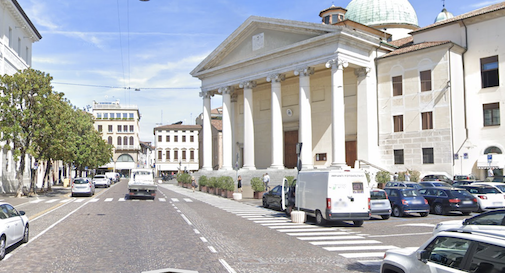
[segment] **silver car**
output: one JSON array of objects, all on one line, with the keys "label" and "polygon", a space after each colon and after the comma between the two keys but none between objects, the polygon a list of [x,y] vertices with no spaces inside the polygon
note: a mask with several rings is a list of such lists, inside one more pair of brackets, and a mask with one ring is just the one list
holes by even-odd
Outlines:
[{"label": "silver car", "polygon": [[71,196],[73,197],[79,195],[85,195],[90,196],[94,195],[95,191],[95,186],[93,182],[88,178],[75,178],[71,186]]},{"label": "silver car", "polygon": [[382,219],[386,220],[390,218],[391,212],[391,205],[386,192],[384,190],[380,189],[372,189],[370,192],[370,200],[371,214],[374,215],[380,215]]},{"label": "silver car", "polygon": [[17,211],[13,206],[9,204],[4,202],[0,202],[0,261],[5,257],[7,248],[21,241],[24,243],[28,242],[29,236],[29,221],[24,211]]},{"label": "silver car", "polygon": [[109,178],[104,175],[96,175],[93,179],[93,181],[95,185],[95,187],[101,186],[105,188],[108,187],[110,187],[111,183]]}]

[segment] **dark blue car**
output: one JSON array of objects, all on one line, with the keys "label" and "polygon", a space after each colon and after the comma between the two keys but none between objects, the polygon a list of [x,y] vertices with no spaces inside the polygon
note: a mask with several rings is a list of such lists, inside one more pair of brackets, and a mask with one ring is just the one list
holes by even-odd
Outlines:
[{"label": "dark blue car", "polygon": [[428,202],[419,192],[419,191],[413,188],[395,187],[387,188],[384,189],[388,195],[388,198],[391,204],[392,210],[392,215],[396,217],[400,217],[407,214],[415,213],[419,213],[421,217],[425,217],[429,214],[430,208]]}]

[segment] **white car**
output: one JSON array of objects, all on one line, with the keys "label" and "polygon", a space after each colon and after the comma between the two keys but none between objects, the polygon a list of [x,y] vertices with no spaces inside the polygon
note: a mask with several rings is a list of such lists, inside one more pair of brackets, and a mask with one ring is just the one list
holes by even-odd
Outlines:
[{"label": "white car", "polygon": [[419,273],[424,272],[428,273],[437,272],[505,272],[505,230],[496,231],[479,231],[467,232],[447,231],[441,232],[431,238],[418,248],[413,247],[407,248],[391,249],[386,251],[380,269],[380,273]]},{"label": "white car", "polygon": [[109,178],[108,178],[104,175],[96,175],[93,179],[93,180],[95,187],[97,187],[101,186],[105,188],[108,187],[110,187],[111,183]]},{"label": "white car", "polygon": [[490,209],[505,208],[505,195],[496,188],[491,186],[470,184],[471,185],[464,185],[457,187],[465,189],[473,195],[477,199],[479,207],[478,211],[481,212]]},{"label": "white car", "polygon": [[29,221],[24,211],[17,211],[13,206],[8,203],[0,202],[0,261],[4,258],[6,254],[6,249],[15,244],[21,241],[24,243],[28,242],[29,238]]},{"label": "white car", "polygon": [[490,230],[505,230],[505,209],[498,209],[494,210],[491,210],[477,215],[463,220],[457,220],[445,221],[438,224],[434,227],[433,232],[434,235],[441,231],[457,229],[467,231]]},{"label": "white car", "polygon": [[501,192],[505,194],[505,183],[495,182],[477,182],[473,184],[476,185],[484,185],[491,186],[496,188]]},{"label": "white car", "polygon": [[92,197],[95,193],[95,187],[93,182],[88,178],[75,178],[71,186],[71,197],[73,197],[79,195],[86,195]]}]

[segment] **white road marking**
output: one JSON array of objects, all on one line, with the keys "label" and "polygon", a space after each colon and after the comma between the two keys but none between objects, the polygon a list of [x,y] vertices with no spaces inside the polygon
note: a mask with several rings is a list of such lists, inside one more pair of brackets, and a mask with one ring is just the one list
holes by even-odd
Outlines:
[{"label": "white road marking", "polygon": [[205,237],[201,237],[199,238],[203,241],[201,242],[207,243],[208,241]]},{"label": "white road marking", "polygon": [[220,262],[225,268],[229,273],[236,273],[236,271],[232,268],[231,267],[225,260],[221,259],[219,259]]},{"label": "white road marking", "polygon": [[305,241],[320,240],[337,240],[356,239],[364,239],[364,237],[362,236],[317,236],[313,237],[297,237],[297,239]]},{"label": "white road marking", "polygon": [[397,225],[398,226],[409,226],[424,227],[428,227],[432,228],[435,227],[435,224],[423,223],[409,223],[411,224],[407,224]]},{"label": "white road marking", "polygon": [[50,200],[45,202],[46,203],[53,203],[59,201],[59,199],[54,199]]},{"label": "white road marking", "polygon": [[366,244],[377,244],[382,243],[382,242],[374,240],[352,240],[350,241],[329,241],[313,242],[309,242],[313,245],[347,245]]},{"label": "white road marking", "polygon": [[349,234],[348,232],[332,231],[328,232],[314,232],[296,233],[286,233],[287,235],[294,236],[312,236],[329,235],[345,235]]},{"label": "white road marking", "polygon": [[346,258],[367,258],[376,257],[383,258],[385,252],[366,252],[362,253],[350,253],[338,254]]},{"label": "white road marking", "polygon": [[107,198],[103,201],[105,202],[109,202],[113,201],[113,198]]},{"label": "white road marking", "polygon": [[291,221],[291,220],[286,219],[284,220],[262,220],[254,221],[254,223],[279,223]]},{"label": "white road marking", "polygon": [[71,199],[63,199],[65,200],[61,200],[60,203],[65,203],[73,200]]},{"label": "white road marking", "polygon": [[179,202],[179,199],[177,198],[171,198],[172,202]]},{"label": "white road marking", "polygon": [[197,234],[200,234],[199,230],[195,229],[194,228],[194,232]]},{"label": "white road marking", "polygon": [[[332,231],[332,229],[331,229],[325,228],[301,228],[299,229],[278,229],[279,232],[308,232],[323,231],[321,232],[328,231]],[[333,229],[334,231],[335,230],[337,229]]]},{"label": "white road marking", "polygon": [[217,253],[217,252],[214,247],[210,246],[208,246],[209,250],[213,253]]},{"label": "white road marking", "polygon": [[125,201],[125,198],[120,198],[117,200],[121,202]]},{"label": "white road marking", "polygon": [[369,235],[368,237],[374,238],[385,237],[391,237],[406,236],[410,236],[423,235],[432,234],[432,232],[426,232],[422,233],[412,233],[396,234],[378,235]]},{"label": "white road marking", "polygon": [[166,202],[166,199],[164,198],[159,198],[157,199],[161,202]]},{"label": "white road marking", "polygon": [[184,201],[189,202],[193,202],[193,200],[189,198],[183,198]]},{"label": "white road marking", "polygon": [[87,199],[77,199],[73,202],[78,203],[80,203],[86,200]]},{"label": "white road marking", "polygon": [[380,246],[355,246],[335,247],[322,247],[326,250],[331,251],[352,251],[371,250],[386,250],[391,249],[398,248],[398,247],[390,245],[382,245]]},{"label": "white road marking", "polygon": [[38,203],[44,201],[44,199],[39,199],[35,200],[29,202],[31,203]]},{"label": "white road marking", "polygon": [[100,200],[98,198],[94,198],[94,199],[89,200],[89,202],[96,202]]},{"label": "white road marking", "polygon": [[181,214],[181,217],[186,221],[188,225],[192,225],[192,224],[187,217],[183,214]]}]

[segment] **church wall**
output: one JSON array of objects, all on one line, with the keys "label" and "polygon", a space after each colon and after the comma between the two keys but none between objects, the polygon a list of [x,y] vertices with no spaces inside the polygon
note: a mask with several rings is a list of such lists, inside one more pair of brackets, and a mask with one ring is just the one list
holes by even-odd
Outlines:
[{"label": "church wall", "polygon": [[414,43],[418,43],[434,41],[450,41],[464,47],[465,46],[464,27],[460,27],[459,24],[450,24],[452,25],[447,25],[443,28],[435,28],[420,32],[414,34]]}]

